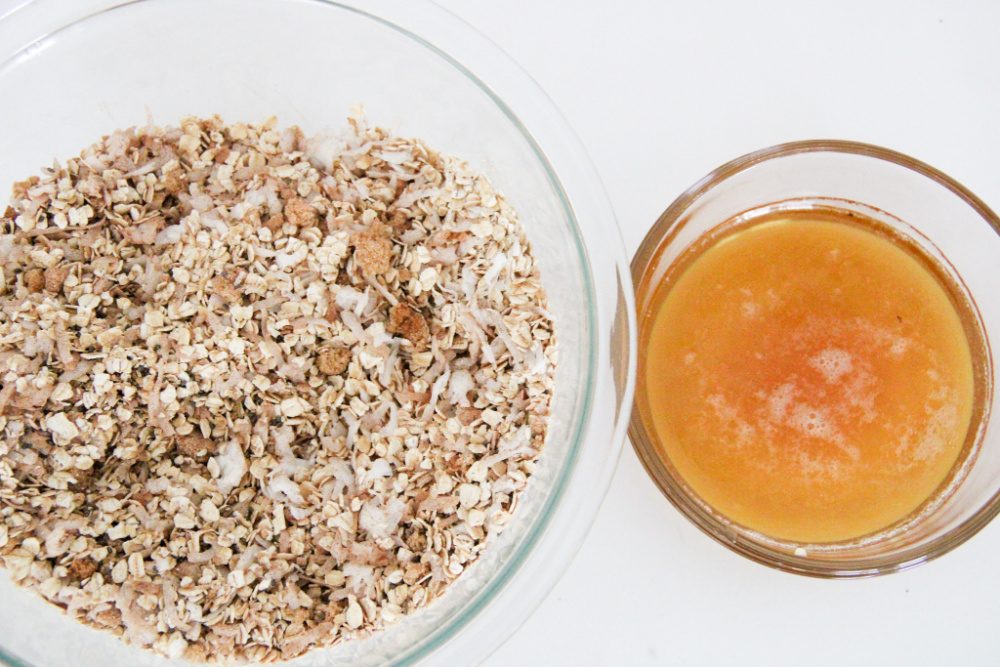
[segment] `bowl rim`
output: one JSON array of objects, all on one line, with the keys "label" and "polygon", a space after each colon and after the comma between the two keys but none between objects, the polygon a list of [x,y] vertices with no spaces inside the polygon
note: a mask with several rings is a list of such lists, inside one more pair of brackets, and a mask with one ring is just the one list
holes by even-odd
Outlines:
[{"label": "bowl rim", "polygon": [[[753,561],[781,571],[818,578],[843,579],[874,577],[907,570],[942,556],[970,539],[1000,513],[1000,488],[972,515],[951,530],[920,547],[904,547],[895,555],[840,559],[833,555],[816,558],[777,550],[727,527],[719,521],[719,517],[689,495],[684,489],[684,484],[656,452],[655,439],[643,421],[640,406],[645,400],[643,384],[637,380],[636,395],[628,429],[630,441],[645,470],[662,494],[690,521],[705,534],[729,549]],[[847,140],[819,139],[788,142],[757,150],[738,157],[713,170],[679,195],[660,216],[644,238],[631,261],[631,271],[637,294],[639,338],[650,319],[645,313],[648,302],[658,283],[654,281],[646,291],[641,288],[648,273],[658,268],[658,256],[680,231],[684,214],[712,189],[734,176],[764,162],[811,153],[844,154],[869,158],[901,166],[945,188],[965,203],[1000,236],[1000,217],[982,200],[954,178],[922,161],[900,152],[872,144]],[[978,430],[980,440],[989,420],[989,393],[986,409]],[[984,336],[987,366],[993,368],[989,339]]]}]

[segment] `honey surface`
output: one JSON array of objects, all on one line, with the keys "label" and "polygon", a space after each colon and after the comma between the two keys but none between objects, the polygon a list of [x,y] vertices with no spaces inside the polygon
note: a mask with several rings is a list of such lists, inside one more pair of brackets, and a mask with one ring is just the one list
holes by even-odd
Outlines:
[{"label": "honey surface", "polygon": [[645,367],[648,399],[657,438],[679,473],[704,501],[734,521],[775,538],[807,542],[827,542],[855,538],[886,527],[910,514],[929,498],[948,477],[963,448],[973,411],[973,368],[968,341],[951,297],[921,258],[886,237],[835,214],[803,211],[768,215],[755,224],[725,236],[702,252],[666,285],[647,340]]}]

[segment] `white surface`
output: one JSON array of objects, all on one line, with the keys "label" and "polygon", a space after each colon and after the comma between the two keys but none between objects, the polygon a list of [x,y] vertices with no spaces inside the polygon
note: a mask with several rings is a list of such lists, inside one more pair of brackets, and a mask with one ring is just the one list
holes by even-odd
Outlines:
[{"label": "white surface", "polygon": [[[710,170],[746,152],[789,140],[833,138],[871,142],[910,154],[957,178],[996,210],[1000,208],[1000,3],[988,2],[668,2],[438,0],[504,48],[547,91],[589,150],[615,207],[629,253],[633,252],[654,220],[678,194]],[[649,481],[630,447],[626,448],[608,498],[579,556],[543,605],[487,663],[485,667],[572,665],[885,665],[1000,665],[1000,523],[996,522],[953,553],[913,571],[872,580],[837,582],[814,580],[776,572],[744,560],[705,537],[676,512]]]}]

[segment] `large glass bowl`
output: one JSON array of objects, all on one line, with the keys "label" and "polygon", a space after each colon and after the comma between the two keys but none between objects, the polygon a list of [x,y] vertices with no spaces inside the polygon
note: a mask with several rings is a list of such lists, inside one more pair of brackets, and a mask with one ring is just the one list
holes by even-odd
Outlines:
[{"label": "large glass bowl", "polygon": [[[482,660],[520,625],[553,586],[583,540],[609,484],[624,437],[634,377],[634,311],[628,263],[609,202],[583,149],[540,89],[483,36],[430,2],[407,0],[332,3],[319,0],[0,0],[0,187],[5,188],[59,159],[66,159],[114,129],[148,123],[176,124],[183,116],[221,114],[226,121],[259,122],[274,113],[282,126],[297,124],[308,134],[343,127],[351,107],[363,103],[368,121],[423,140],[439,151],[463,158],[488,177],[518,211],[536,253],[558,328],[559,361],[555,386],[554,421],[546,449],[508,529],[438,602],[373,638],[310,653],[293,662],[302,665],[394,665],[413,664],[472,665]],[[182,664],[157,657],[68,619],[56,608],[15,587],[0,568],[0,661],[14,665],[95,667]]]}]

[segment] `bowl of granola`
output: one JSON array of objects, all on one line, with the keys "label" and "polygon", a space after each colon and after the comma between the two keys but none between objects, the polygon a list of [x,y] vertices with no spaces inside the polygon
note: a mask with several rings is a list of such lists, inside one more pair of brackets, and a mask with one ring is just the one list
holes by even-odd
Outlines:
[{"label": "bowl of granola", "polygon": [[0,15],[0,114],[0,186],[7,190],[0,217],[0,659],[10,665],[252,663],[336,665],[476,664],[523,623],[566,568],[597,513],[623,442],[634,377],[634,314],[628,264],[609,204],[582,147],[543,93],[497,49],[453,16],[428,2],[285,0],[32,1]]}]

